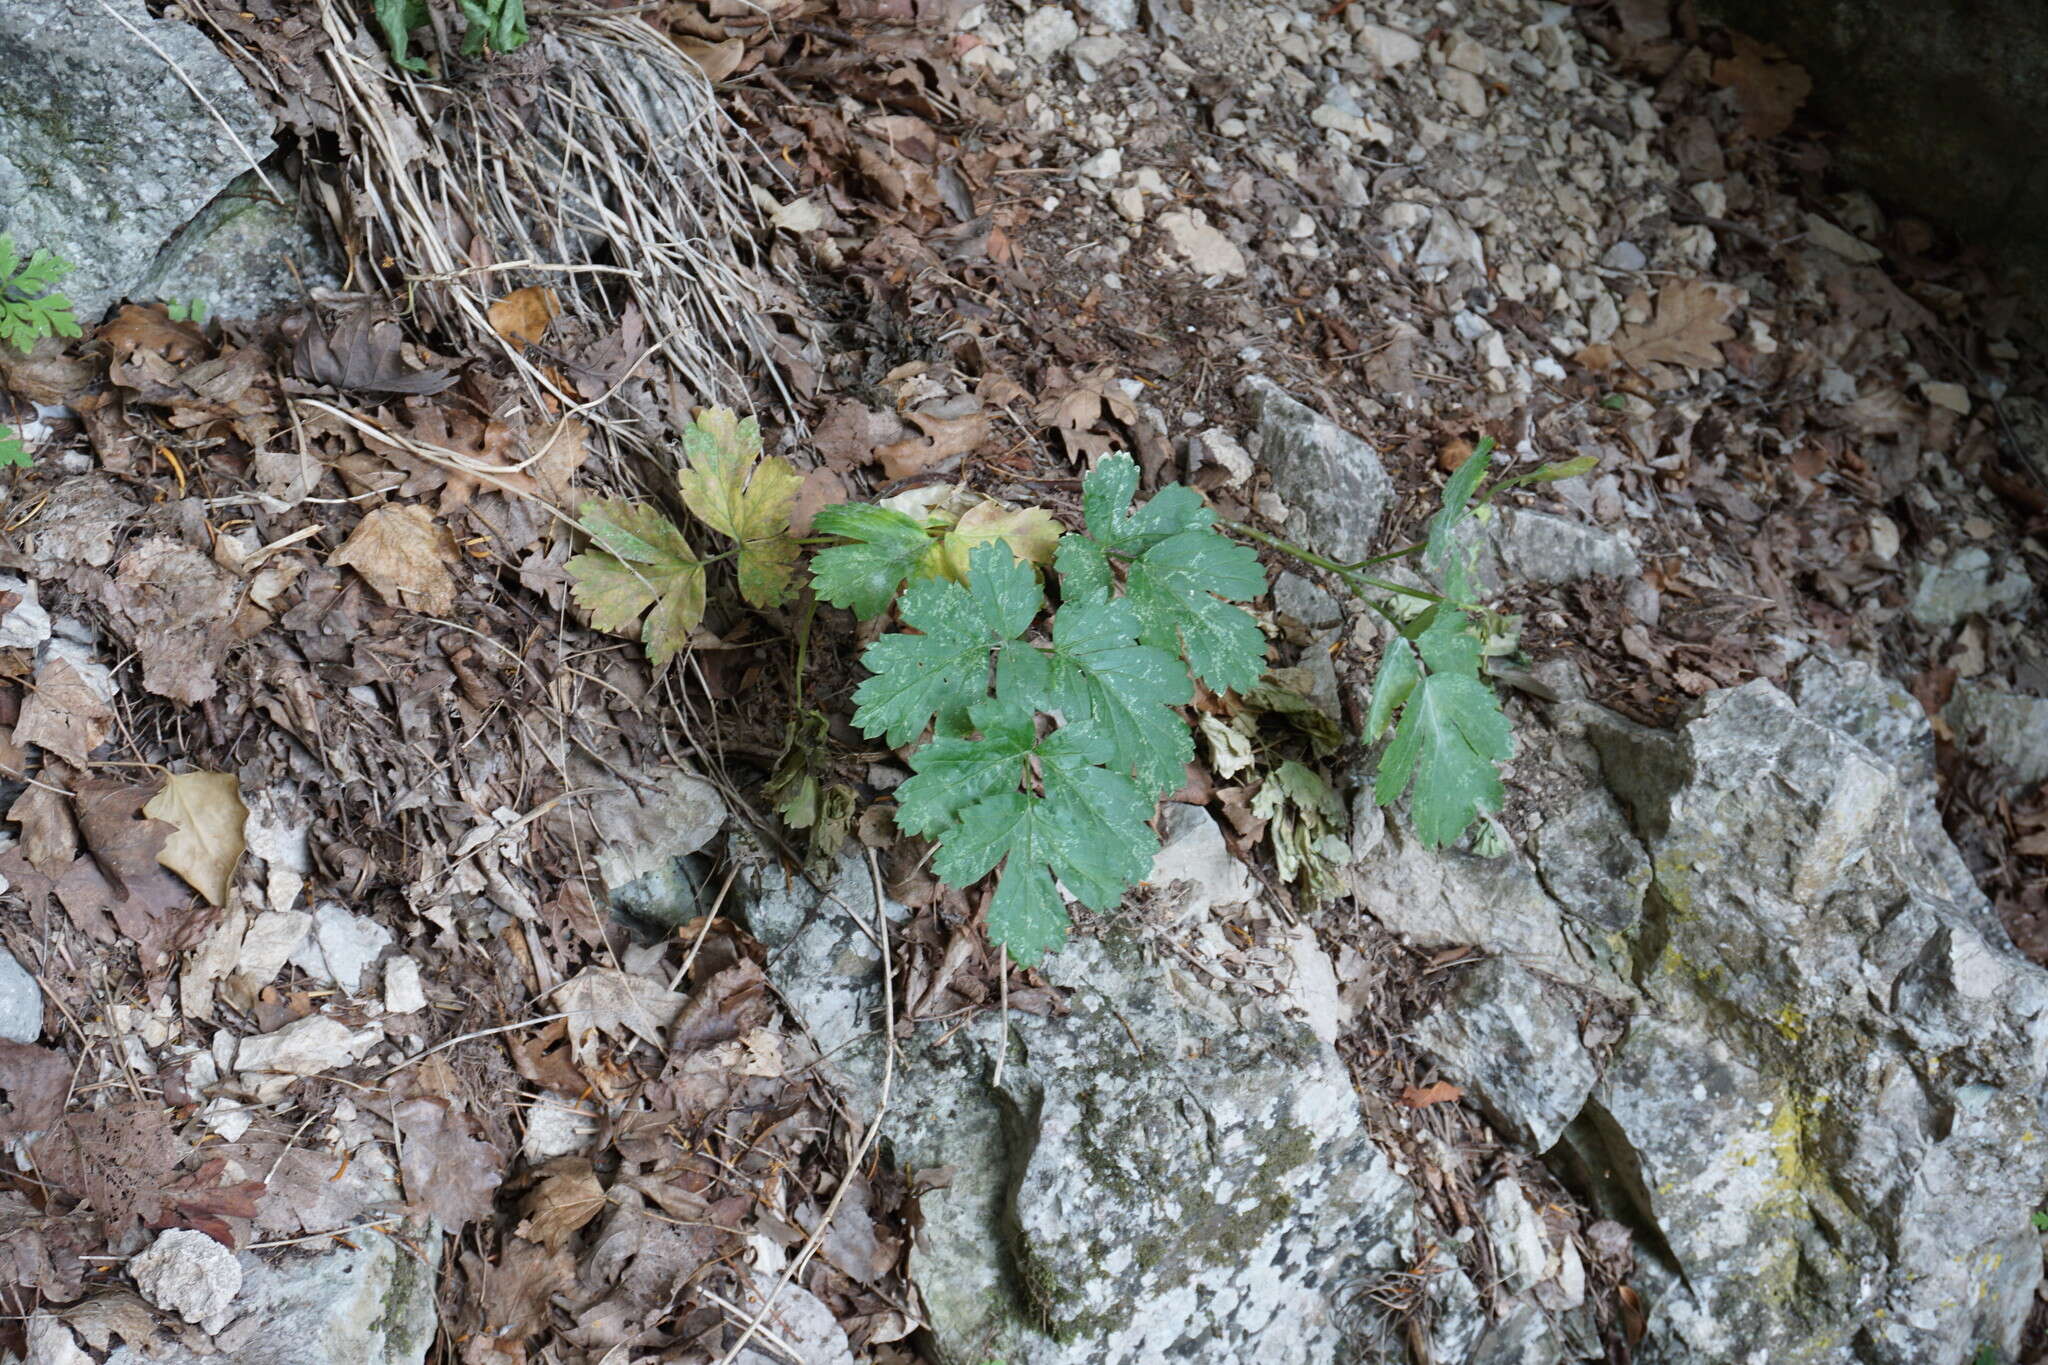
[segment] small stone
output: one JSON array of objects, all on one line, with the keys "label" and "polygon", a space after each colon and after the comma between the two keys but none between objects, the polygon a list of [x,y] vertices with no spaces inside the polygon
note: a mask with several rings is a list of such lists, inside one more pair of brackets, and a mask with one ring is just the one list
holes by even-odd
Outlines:
[{"label": "small stone", "polygon": [[1159,888],[1176,881],[1187,882],[1191,888],[1181,916],[1191,921],[1205,915],[1212,907],[1239,904],[1250,900],[1255,893],[1254,883],[1244,864],[1231,855],[1216,820],[1201,807],[1170,802],[1162,808],[1160,819],[1161,847],[1146,881]]},{"label": "small stone", "polygon": [[419,964],[412,956],[400,955],[386,964],[383,975],[384,1006],[387,1012],[394,1014],[409,1014],[425,1009],[428,1003],[423,989]]},{"label": "small stone", "polygon": [[5,948],[0,948],[0,1037],[27,1045],[36,1042],[42,1031],[43,1002],[40,988],[34,977]]},{"label": "small stone", "polygon": [[1174,251],[1202,276],[1244,276],[1249,268],[1240,248],[1210,223],[1200,210],[1175,210],[1161,215],[1159,225],[1166,232]]},{"label": "small stone", "polygon": [[1241,485],[1253,475],[1254,467],[1251,455],[1235,437],[1220,427],[1213,427],[1191,436],[1189,449],[1191,470],[1198,472],[1206,468],[1219,468],[1224,472],[1227,485],[1234,487]]},{"label": "small stone", "polygon": [[1337,598],[1314,582],[1292,571],[1283,571],[1275,579],[1272,594],[1276,611],[1310,629],[1322,629],[1338,625],[1343,617],[1342,607]]},{"label": "small stone", "polygon": [[1444,46],[1444,60],[1450,67],[1482,78],[1488,73],[1489,55],[1486,48],[1468,35],[1461,32],[1454,32],[1447,39]]},{"label": "small stone", "polygon": [[1875,263],[1883,258],[1882,250],[1864,241],[1817,214],[1809,212],[1805,216],[1808,240],[1844,259],[1861,264]]},{"label": "small stone", "polygon": [[1083,161],[1076,169],[1079,174],[1088,178],[1103,181],[1111,180],[1122,173],[1122,150],[1117,147],[1110,147]]},{"label": "small stone", "polygon": [[1920,623],[1943,630],[1953,626],[1967,616],[2000,614],[2023,604],[2032,593],[2032,583],[2025,569],[2011,565],[1994,577],[1992,556],[1983,547],[1972,545],[1958,551],[1945,565],[1922,565],[1919,580],[1908,608],[1909,614]]},{"label": "small stone", "polygon": [[311,1015],[266,1034],[242,1038],[234,1058],[237,1071],[271,1073],[286,1076],[313,1075],[357,1061],[384,1041],[379,1027],[353,1031],[339,1021],[324,1015]]},{"label": "small stone", "polygon": [[1362,26],[1355,36],[1354,45],[1358,52],[1374,61],[1383,69],[1392,70],[1413,62],[1423,54],[1423,44],[1408,34],[1395,29],[1369,23]]},{"label": "small stone", "polygon": [[1463,224],[1449,210],[1438,210],[1431,216],[1429,231],[1417,253],[1417,266],[1446,268],[1458,265],[1469,265],[1481,271],[1485,268],[1483,249],[1477,233]]},{"label": "small stone", "polygon": [[351,913],[335,902],[327,901],[315,906],[308,936],[292,953],[288,961],[318,981],[335,984],[351,995],[361,990],[365,970],[395,941],[392,931],[380,923]]},{"label": "small stone", "polygon": [[1129,222],[1138,223],[1143,222],[1145,215],[1145,201],[1143,193],[1135,187],[1126,187],[1114,191],[1111,196],[1111,204],[1118,214]]},{"label": "small stone", "polygon": [[1138,11],[1137,0],[1077,0],[1081,8],[1094,20],[1113,32],[1124,32],[1136,28],[1138,21]]},{"label": "small stone", "polygon": [[1544,1276],[1550,1259],[1541,1222],[1517,1181],[1510,1176],[1499,1181],[1488,1194],[1483,1214],[1507,1294],[1513,1295],[1531,1290]]},{"label": "small stone", "polygon": [[1967,390],[1963,385],[1951,382],[1937,382],[1931,381],[1920,384],[1920,391],[1930,404],[1950,411],[1960,416],[1969,416],[1971,405]]},{"label": "small stone", "polygon": [[524,1113],[526,1129],[521,1149],[528,1161],[536,1165],[556,1157],[585,1151],[595,1139],[602,1124],[601,1116],[586,1102],[569,1100],[550,1092],[542,1094]]},{"label": "small stone", "polygon": [[38,584],[10,575],[0,575],[0,592],[12,592],[22,599],[0,616],[0,648],[34,651],[52,635],[52,624],[48,612],[38,603]]},{"label": "small stone", "polygon": [[1022,40],[1025,52],[1033,59],[1043,62],[1055,57],[1081,36],[1079,26],[1073,15],[1062,5],[1052,4],[1033,7],[1021,26]]},{"label": "small stone", "polygon": [[1415,1025],[1414,1040],[1502,1131],[1532,1151],[1547,1150],[1580,1110],[1599,1077],[1591,1057],[1578,1040],[1578,1005],[1537,974],[1496,957],[1465,970],[1444,1002]]},{"label": "small stone", "polygon": [[1961,682],[1942,714],[1963,752],[1996,769],[2008,771],[2014,779],[2011,795],[2015,798],[2048,779],[2048,699],[2019,694],[1972,682]]},{"label": "small stone", "polygon": [[1600,264],[1607,269],[1628,272],[1640,271],[1647,266],[1647,257],[1641,248],[1632,242],[1624,240],[1613,244],[1600,258]]},{"label": "small stone", "polygon": [[220,1332],[231,1316],[227,1310],[243,1284],[243,1271],[234,1253],[203,1232],[180,1228],[160,1234],[149,1248],[130,1259],[127,1269],[143,1297],[154,1306],[179,1315],[210,1333]]},{"label": "small stone", "polygon": [[1372,540],[1394,495],[1392,481],[1371,445],[1297,400],[1266,378],[1253,376],[1239,390],[1249,401],[1259,427],[1252,443],[1258,463],[1271,475],[1272,492],[1297,509],[1302,540],[1314,550],[1346,563],[1365,559],[1372,551]]},{"label": "small stone", "polygon": [[1476,119],[1483,117],[1487,110],[1487,100],[1483,84],[1479,78],[1468,72],[1455,69],[1445,69],[1438,74],[1437,85],[1439,95],[1467,116]]}]

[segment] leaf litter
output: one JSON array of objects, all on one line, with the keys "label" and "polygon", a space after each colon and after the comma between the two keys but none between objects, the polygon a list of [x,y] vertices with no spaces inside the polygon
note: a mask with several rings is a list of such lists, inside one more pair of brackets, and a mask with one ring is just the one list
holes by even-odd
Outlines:
[{"label": "leaf litter", "polygon": [[[1590,133],[1574,155],[1675,172],[1664,272],[1606,288],[1613,329],[1581,336],[1556,390],[1496,387],[1396,289],[1346,297],[1336,254],[1286,250],[1296,213],[1344,224],[1326,158],[1249,140],[1175,183],[1290,299],[1284,335],[1250,298],[1071,254],[1112,207],[1075,188],[1055,214],[1016,186],[1094,151],[1003,117],[1001,31],[949,32],[927,5],[848,4],[821,12],[857,45],[729,6],[670,6],[657,18],[724,72],[772,71],[781,85],[733,87],[730,100],[782,169],[758,177],[778,208],[763,278],[716,277],[763,300],[761,330],[706,320],[775,371],[752,396],[710,352],[635,364],[690,314],[634,276],[626,305],[513,268],[464,273],[473,243],[385,216],[414,176],[435,176],[421,87],[340,91],[320,24],[266,3],[215,14],[294,128],[335,135],[360,97],[400,136],[343,169],[365,192],[361,258],[420,285],[431,334],[379,309],[315,310],[274,335],[195,326],[131,304],[100,332],[101,354],[7,372],[71,408],[104,473],[16,475],[7,560],[94,643],[26,653],[1,671],[29,787],[9,807],[22,839],[0,857],[52,1006],[51,1048],[1,1054],[11,1114],[62,1136],[60,1197],[0,1205],[0,1234],[21,1284],[72,1303],[113,1219],[182,1218],[230,1239],[323,1233],[414,1202],[472,1219],[451,1272],[448,1326],[464,1357],[697,1349],[730,1321],[724,1303],[747,1302],[747,1240],[801,1241],[841,1178],[853,1182],[805,1287],[878,1352],[907,1332],[904,1196],[876,1173],[835,1166],[849,1128],[762,986],[750,941],[714,912],[650,944],[607,919],[588,789],[690,764],[765,771],[790,748],[785,716],[753,700],[786,676],[771,641],[787,619],[738,609],[739,576],[766,602],[787,582],[771,522],[807,455],[751,449],[752,470],[707,449],[692,504],[639,433],[687,429],[701,401],[745,410],[773,387],[825,404],[816,450],[854,498],[898,479],[945,495],[864,534],[835,602],[877,614],[899,581],[953,580],[981,543],[1041,565],[1047,515],[1080,526],[1079,476],[1119,448],[1159,483],[1182,410],[1229,422],[1207,386],[1252,346],[1384,450],[1414,527],[1451,439],[1518,438],[1594,453],[1599,468],[1569,508],[1602,525],[1652,526],[1641,584],[1589,583],[1532,596],[1525,642],[1575,652],[1604,700],[1654,719],[1680,695],[1783,670],[1771,637],[1846,638],[1857,596],[1896,597],[1901,549],[1940,535],[1919,452],[1945,452],[1984,472],[1991,518],[2027,484],[1980,405],[1927,402],[1910,367],[1955,376],[1933,334],[1956,328],[1983,275],[1847,198],[1794,203],[1803,72],[1739,35],[1688,36],[1638,3],[1585,16],[1584,29],[1656,93],[1649,158]],[[1308,898],[1347,814],[1318,772],[1316,650],[1353,677],[1378,645],[1305,633],[1284,642],[1300,704],[1197,689],[1205,742],[1184,790],[1214,802],[1233,846]],[[1427,980],[1396,946],[1361,940],[1340,968],[1352,998],[1379,1000],[1356,1054],[1368,1107],[1420,1170],[1445,1143],[1482,1141],[1453,1087],[1422,1072],[1394,1026]],[[910,1020],[990,1007],[998,971],[963,902],[884,826],[891,889],[921,912],[901,944]],[[423,965],[429,1007],[405,1021],[382,1013],[383,963],[345,994],[288,964],[318,899],[382,921]],[[451,128],[538,159],[566,122],[635,97],[549,72],[541,96],[452,94]],[[217,811],[189,872],[165,861],[179,823],[149,819],[166,771],[234,776],[252,809],[239,859]],[[2002,809],[1956,772],[1954,802],[2002,830],[2002,906],[2042,906],[2039,800]],[[1515,354],[1559,354],[1510,254],[1487,322]],[[816,788],[879,797],[892,756],[828,738],[804,762]],[[1155,639],[1216,569],[1160,561],[1147,602]],[[1883,264],[1686,220],[1688,214],[1791,242],[1815,209],[1851,241],[1886,243]],[[1974,643],[1913,641],[1986,674],[2025,660],[1997,622]],[[135,1120],[143,1159],[118,1179],[101,1168],[109,1122]],[[1227,517],[1254,515],[1264,490],[1215,468],[1206,488]],[[302,802],[300,851],[254,808],[267,791]],[[565,258],[535,221],[492,262]],[[629,508],[669,518],[704,506],[706,530],[665,542]],[[686,660],[687,687],[606,636],[617,632]],[[620,568],[590,602],[569,563],[597,551]],[[647,546],[646,560],[610,552],[586,504]],[[273,1131],[287,1102],[320,1116],[305,1147]],[[1056,1012],[1059,993],[1015,975],[1010,1006]],[[843,663],[812,658],[811,696],[852,689]],[[777,280],[832,278],[823,320]],[[132,1081],[161,1082],[163,1124],[132,1108]],[[1413,286],[1451,311],[1471,283],[1454,276]],[[1224,686],[1247,641],[1216,640],[1211,681]],[[236,1070],[246,1045],[305,1072]],[[1714,200],[1731,169],[1758,190],[1745,205]],[[1426,195],[1480,192],[1427,164]],[[2011,342],[1995,322],[1967,338],[1975,357]],[[1273,925],[1249,907],[1230,927],[1256,941]],[[1045,87],[1072,102],[1085,82],[1065,71]],[[1455,1222],[1456,1179],[1432,1192]],[[1355,364],[1385,400],[1356,398]],[[1574,224],[1587,241],[1633,228]]]}]

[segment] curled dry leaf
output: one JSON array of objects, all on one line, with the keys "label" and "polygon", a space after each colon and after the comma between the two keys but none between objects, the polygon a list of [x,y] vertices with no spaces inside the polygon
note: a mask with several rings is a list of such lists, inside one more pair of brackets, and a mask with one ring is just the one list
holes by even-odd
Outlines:
[{"label": "curled dry leaf", "polygon": [[328,561],[331,566],[354,566],[387,605],[445,616],[454,607],[455,585],[448,567],[458,553],[452,534],[434,521],[424,506],[417,504],[388,504],[369,513]]},{"label": "curled dry leaf", "polygon": [[541,341],[551,323],[562,311],[555,291],[545,286],[530,286],[509,293],[491,304],[487,311],[487,320],[497,335],[520,351]]},{"label": "curled dry leaf", "polygon": [[12,736],[16,745],[35,744],[75,766],[84,766],[92,749],[104,740],[115,716],[99,689],[71,660],[54,654],[38,669],[33,690],[22,707]]},{"label": "curled dry leaf", "polygon": [[914,412],[908,415],[923,433],[923,439],[914,438],[881,447],[875,452],[881,461],[885,475],[892,480],[907,478],[930,469],[942,462],[973,451],[986,440],[990,429],[989,417],[981,412],[953,418],[936,417]]},{"label": "curled dry leaf", "polygon": [[604,1210],[606,1195],[587,1157],[567,1156],[554,1159],[541,1169],[539,1181],[521,1203],[523,1218],[515,1230],[517,1234],[552,1250],[560,1250],[570,1237]]},{"label": "curled dry leaf", "polygon": [[555,996],[559,1008],[569,1014],[569,1034],[578,1065],[594,1064],[599,1033],[622,1041],[631,1034],[659,1049],[666,1045],[666,1033],[685,1003],[685,997],[669,991],[656,981],[615,969],[590,967],[562,984]]},{"label": "curled dry leaf", "polygon": [[1463,1090],[1448,1081],[1439,1081],[1424,1087],[1406,1086],[1400,1096],[1400,1102],[1407,1107],[1419,1109],[1437,1104],[1457,1101],[1463,1097]]},{"label": "curled dry leaf", "polygon": [[231,876],[245,849],[244,825],[248,812],[240,796],[238,780],[232,773],[194,772],[169,776],[163,789],[144,806],[143,814],[173,826],[156,860],[182,877],[217,907],[225,904]]},{"label": "curled dry leaf", "polygon": [[1663,286],[1657,293],[1654,318],[1625,329],[1614,338],[1614,349],[1631,364],[1672,363],[1698,369],[1716,369],[1725,362],[1717,344],[1734,339],[1737,333],[1725,323],[1735,304],[1716,286],[1697,280],[1677,280]]},{"label": "curled dry leaf", "polygon": [[504,1157],[494,1145],[474,1135],[469,1118],[454,1111],[447,1101],[436,1098],[414,1098],[397,1105],[392,1114],[401,1139],[401,1169],[408,1201],[428,1211],[451,1232],[490,1213],[493,1195],[503,1178]]},{"label": "curled dry leaf", "polygon": [[211,698],[219,691],[218,669],[234,641],[231,625],[238,607],[240,589],[235,579],[198,550],[165,535],[144,538],[120,558],[116,578],[102,590],[102,600],[112,613],[112,627],[133,645],[142,660],[144,687],[158,695],[193,705]]}]

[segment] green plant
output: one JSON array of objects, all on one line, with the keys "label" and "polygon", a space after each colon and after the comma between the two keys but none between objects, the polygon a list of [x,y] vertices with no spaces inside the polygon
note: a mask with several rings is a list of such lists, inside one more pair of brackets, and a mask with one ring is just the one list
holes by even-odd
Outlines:
[{"label": "green plant", "polygon": [[82,335],[68,298],[55,290],[58,282],[74,268],[45,249],[36,249],[25,262],[21,259],[10,234],[0,233],[0,341],[28,353],[40,338],[55,335],[74,337]]},{"label": "green plant", "polygon": [[[818,598],[872,620],[896,605],[903,627],[868,645],[853,723],[865,734],[911,750],[894,820],[904,832],[934,838],[933,872],[960,890],[996,873],[987,913],[988,937],[1026,965],[1063,943],[1069,922],[1061,889],[1088,907],[1107,911],[1150,870],[1158,845],[1149,823],[1159,797],[1180,785],[1193,752],[1192,728],[1178,708],[1194,700],[1195,684],[1282,716],[1307,708],[1266,678],[1264,633],[1239,603],[1264,595],[1266,574],[1252,548],[1222,534],[1200,493],[1176,484],[1137,504],[1138,468],[1128,455],[1112,454],[1082,481],[1083,530],[1061,534],[1047,512],[992,503],[840,504],[817,513],[810,581]],[[1482,489],[1494,444],[1486,439],[1450,478],[1424,541],[1357,563],[1338,563],[1248,525],[1222,528],[1331,572],[1396,627],[1373,685],[1364,741],[1388,737],[1374,782],[1375,800],[1389,806],[1409,794],[1416,834],[1433,847],[1453,842],[1503,801],[1498,767],[1511,753],[1511,729],[1480,663],[1513,629],[1480,601],[1473,580],[1477,542],[1463,530],[1502,490],[1586,473],[1591,457],[1554,464]],[[673,522],[654,509],[618,502],[585,504],[582,523],[596,544],[567,565],[577,598],[601,629],[639,634],[657,665],[674,656],[703,613],[706,565],[736,557],[742,597],[760,607],[786,599],[800,548],[786,528],[799,476],[781,459],[761,459],[758,427],[711,409],[686,431],[682,498],[699,519],[738,544],[713,560],[699,560]],[[1345,812],[1315,770],[1288,760],[1267,776],[1253,810],[1266,820],[1283,875],[1318,895],[1331,892]],[[820,715],[792,732],[769,795],[796,827],[844,829],[852,810],[816,780],[825,727]],[[1425,586],[1371,576],[1366,569],[1417,556]],[[1050,559],[1057,595],[1051,603],[1038,566]],[[808,609],[799,633],[798,675],[808,637]],[[1204,715],[1204,735],[1231,737]]]},{"label": "green plant", "polygon": [[[0,343],[10,344],[27,354],[40,338],[56,335],[76,337],[82,335],[69,298],[55,291],[56,286],[73,267],[45,249],[37,249],[23,262],[10,234],[0,233]],[[0,427],[0,466],[27,466],[32,458],[18,433]]]},{"label": "green plant", "polygon": [[166,314],[171,321],[203,324],[208,317],[209,307],[204,300],[195,297],[183,300],[165,300]]},{"label": "green plant", "polygon": [[[1216,533],[1213,514],[1193,490],[1175,485],[1133,509],[1138,470],[1128,456],[1112,455],[1083,481],[1084,531],[1060,537],[1054,556],[1061,599],[1038,637],[1031,633],[1047,603],[1035,570],[996,540],[972,548],[967,584],[928,578],[901,592],[900,616],[915,632],[884,635],[862,657],[872,675],[856,691],[855,726],[898,747],[933,733],[909,758],[914,775],[898,788],[897,826],[938,840],[932,869],[944,882],[964,888],[1001,866],[987,916],[989,937],[1027,964],[1064,941],[1068,920],[1059,886],[1093,909],[1106,910],[1149,871],[1158,844],[1148,825],[1157,797],[1179,785],[1193,750],[1189,726],[1173,708],[1192,699],[1191,673],[1216,690],[1254,685],[1263,671],[1264,637],[1248,613],[1230,603],[1261,596],[1267,580],[1254,552]],[[923,553],[904,524],[848,510],[820,526],[861,538],[815,555],[812,579],[821,596],[876,613]]]},{"label": "green plant", "polygon": [[686,465],[678,474],[678,491],[687,509],[709,528],[736,542],[733,549],[699,560],[679,527],[658,509],[615,499],[583,503],[580,524],[595,546],[565,564],[576,601],[590,612],[599,630],[638,636],[657,668],[678,653],[704,616],[707,566],[728,559],[735,560],[741,597],[753,607],[780,606],[790,591],[800,547],[788,533],[790,513],[801,476],[780,457],[763,458],[756,419],[739,420],[729,409],[706,409],[682,435]]},{"label": "green plant", "polygon": [[[466,56],[475,56],[487,50],[503,54],[517,50],[529,37],[523,0],[455,0],[467,24],[460,51]],[[383,30],[393,63],[406,70],[424,74],[429,68],[425,59],[409,53],[410,33],[429,22],[431,15],[426,0],[375,0],[374,11],[379,27]]]},{"label": "green plant", "polygon": [[2038,1232],[2048,1233],[2048,1212],[2040,1211],[2035,1211],[2031,1216],[2034,1229]]}]

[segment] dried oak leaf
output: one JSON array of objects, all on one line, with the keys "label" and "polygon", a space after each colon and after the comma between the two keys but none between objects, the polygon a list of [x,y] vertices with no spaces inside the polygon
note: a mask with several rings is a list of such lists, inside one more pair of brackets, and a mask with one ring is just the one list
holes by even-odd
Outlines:
[{"label": "dried oak leaf", "polygon": [[235,579],[193,548],[167,537],[154,535],[138,543],[121,558],[115,579],[102,590],[101,598],[111,612],[113,628],[136,649],[142,663],[144,688],[158,695],[193,705],[211,698],[219,691],[218,668],[235,640],[232,627],[240,594]]},{"label": "dried oak leaf", "polygon": [[225,904],[231,876],[246,847],[244,829],[248,811],[241,798],[238,779],[232,773],[194,772],[170,775],[161,791],[143,807],[143,814],[173,827],[158,856],[159,863],[176,873],[217,907]]},{"label": "dried oak leaf", "polygon": [[539,1169],[537,1182],[520,1203],[522,1218],[514,1232],[553,1251],[561,1249],[572,1235],[597,1216],[606,1205],[606,1194],[588,1157],[566,1156],[553,1159]]},{"label": "dried oak leaf", "polygon": [[1054,393],[1039,403],[1034,415],[1040,423],[1059,432],[1070,457],[1091,462],[1125,443],[1119,435],[1095,429],[1108,416],[1135,429],[1138,419],[1137,408],[1115,384],[1114,370],[1106,365],[1080,375],[1069,388]]},{"label": "dried oak leaf", "polygon": [[990,429],[989,416],[978,412],[950,418],[911,412],[908,417],[923,432],[923,436],[881,447],[876,451],[886,476],[893,480],[907,478],[926,471],[943,462],[973,451],[987,439]]},{"label": "dried oak leaf", "polygon": [[22,707],[12,735],[15,745],[35,744],[74,766],[85,766],[90,753],[106,738],[115,717],[111,706],[98,688],[75,663],[59,654],[48,657],[37,673],[32,692]]},{"label": "dried oak leaf", "polygon": [[388,605],[444,616],[455,606],[455,583],[448,566],[459,554],[451,532],[435,523],[425,507],[418,504],[388,504],[369,513],[328,561],[329,566],[353,566]]},{"label": "dried oak leaf", "polygon": [[904,423],[891,411],[870,409],[856,402],[843,400],[835,403],[812,433],[812,449],[828,466],[843,473],[857,469],[871,462],[879,448],[903,440],[907,433]]},{"label": "dried oak leaf", "polygon": [[5,1092],[6,1104],[0,1107],[0,1142],[13,1142],[51,1128],[62,1115],[70,1092],[74,1064],[62,1054],[34,1045],[0,1039],[0,1090]]},{"label": "dried oak leaf", "polygon": [[1464,1093],[1461,1088],[1447,1081],[1437,1081],[1425,1087],[1406,1086],[1399,1097],[1402,1105],[1418,1109],[1442,1103],[1452,1102],[1461,1099]]},{"label": "dried oak leaf", "polygon": [[76,776],[68,768],[53,762],[45,765],[37,785],[27,788],[7,810],[7,818],[17,823],[21,831],[17,846],[31,867],[49,877],[61,876],[77,855],[78,837],[69,799],[65,791]]},{"label": "dried oak leaf", "polygon": [[162,1210],[164,1187],[187,1147],[176,1135],[162,1105],[130,1101],[95,1111],[70,1113],[31,1148],[38,1172],[52,1184],[85,1201],[119,1229],[136,1220],[155,1220]]},{"label": "dried oak leaf", "polygon": [[595,1065],[600,1033],[623,1041],[631,1034],[659,1049],[666,1045],[666,1033],[686,1003],[685,997],[668,990],[655,980],[611,968],[590,967],[563,983],[556,993],[557,1004],[567,1015],[571,1044],[578,1066]]},{"label": "dried oak leaf", "polygon": [[76,1299],[82,1291],[84,1272],[83,1253],[102,1248],[104,1239],[94,1220],[75,1213],[55,1218],[36,1209],[25,1196],[12,1190],[0,1192],[0,1281],[34,1291],[57,1303]]},{"label": "dried oak leaf", "polygon": [[1782,49],[1733,32],[1734,55],[1715,62],[1711,75],[1716,84],[1732,88],[1741,114],[1741,129],[1748,137],[1761,140],[1777,136],[1791,127],[1795,114],[1812,90],[1811,78],[1803,68],[1790,60]]},{"label": "dried oak leaf", "polygon": [[1720,368],[1724,359],[1716,344],[1734,339],[1737,333],[1725,323],[1735,304],[1716,286],[1697,280],[1680,280],[1666,284],[1656,295],[1654,316],[1648,321],[1625,328],[1613,338],[1616,351],[1631,364],[1639,367],[1654,363],[1672,363],[1698,369]]},{"label": "dried oak leaf", "polygon": [[545,286],[530,286],[513,291],[493,302],[487,310],[487,321],[499,337],[520,351],[541,341],[553,321],[563,311],[555,291]]},{"label": "dried oak leaf", "polygon": [[485,1349],[473,1357],[465,1353],[464,1364],[510,1365],[521,1357],[498,1349],[501,1344],[517,1345],[539,1332],[548,1321],[553,1300],[574,1287],[576,1259],[566,1251],[551,1251],[529,1241],[514,1239],[507,1242],[495,1263],[474,1252],[463,1253],[463,1268],[472,1292],[464,1297],[465,1322],[474,1319],[477,1329],[465,1338],[465,1345],[479,1342]]},{"label": "dried oak leaf", "polygon": [[140,815],[142,806],[156,794],[151,786],[129,786],[111,778],[81,778],[74,789],[75,813],[84,850],[52,888],[77,927],[102,942],[113,943],[123,934],[135,942],[145,971],[154,971],[174,951],[195,945],[209,917],[191,914],[192,891],[157,862],[172,827]]},{"label": "dried oak leaf", "polygon": [[430,1212],[448,1231],[457,1231],[471,1221],[485,1217],[491,1210],[493,1196],[503,1178],[504,1156],[495,1146],[475,1135],[473,1123],[440,1098],[421,1097],[405,1101],[394,1108],[393,1118],[401,1140],[401,1169],[408,1201]]},{"label": "dried oak leaf", "polygon": [[330,326],[317,317],[311,317],[295,345],[291,364],[297,378],[346,391],[418,395],[437,394],[452,385],[456,378],[445,369],[407,370],[402,356],[403,334],[398,319],[363,308],[349,313]]}]

